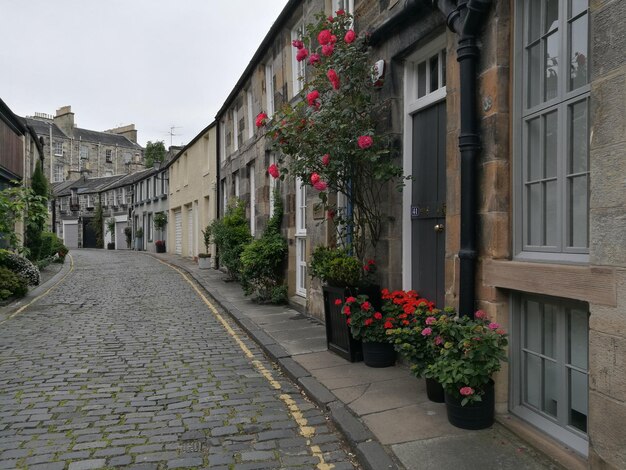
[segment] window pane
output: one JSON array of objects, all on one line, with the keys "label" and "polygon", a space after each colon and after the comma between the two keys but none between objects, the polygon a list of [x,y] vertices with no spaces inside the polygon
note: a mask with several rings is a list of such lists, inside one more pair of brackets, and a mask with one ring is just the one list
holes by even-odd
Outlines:
[{"label": "window pane", "polygon": [[541,64],[541,53],[540,44],[538,43],[528,49],[528,72],[527,76],[528,90],[528,99],[527,103],[528,107],[532,107],[540,103],[540,89],[542,69]]},{"label": "window pane", "polygon": [[535,40],[539,38],[540,34],[541,16],[541,12],[542,4],[543,0],[531,0],[529,3],[529,10],[528,33],[528,38],[527,43],[533,42]]},{"label": "window pane", "polygon": [[422,62],[417,66],[418,80],[418,98],[425,96],[426,92],[426,62]]},{"label": "window pane", "polygon": [[542,178],[543,174],[541,162],[541,149],[540,126],[540,118],[536,118],[528,122],[528,176],[527,181],[535,181]]},{"label": "window pane", "polygon": [[528,186],[528,244],[533,245],[542,245],[543,243],[542,237],[543,227],[542,220],[543,222],[542,183],[535,183]]},{"label": "window pane", "polygon": [[556,180],[545,182],[545,245],[552,246],[558,246],[558,238],[557,195],[557,184]]},{"label": "window pane", "polygon": [[557,112],[555,111],[545,115],[545,142],[544,146],[545,158],[545,177],[556,177],[557,165],[557,153],[558,131]]},{"label": "window pane", "polygon": [[570,65],[570,90],[576,89],[586,84],[588,80],[587,68],[588,48],[588,16],[586,14],[571,23],[570,27],[569,37],[571,54]]},{"label": "window pane", "polygon": [[546,0],[546,13],[544,27],[545,32],[553,31],[559,27],[559,0]]},{"label": "window pane", "polygon": [[537,408],[537,409],[541,409],[541,387],[542,389],[541,380],[542,376],[541,367],[541,359],[531,354],[525,353],[525,400],[528,404]]},{"label": "window pane", "polygon": [[582,101],[571,106],[570,111],[571,125],[570,123],[571,141],[571,158],[568,167],[570,173],[575,173],[586,172],[588,168],[588,137],[587,114],[587,101]]},{"label": "window pane", "polygon": [[570,390],[570,398],[569,423],[572,426],[584,432],[587,432],[588,398],[588,375],[574,370],[570,370],[570,378],[569,382]]},{"label": "window pane", "polygon": [[580,310],[570,310],[569,321],[569,363],[572,365],[581,369],[587,370],[588,364],[588,350],[587,346],[588,342],[588,317],[587,312]]},{"label": "window pane", "polygon": [[584,11],[588,8],[588,0],[570,0],[569,4],[570,6],[570,18],[575,16]]},{"label": "window pane", "polygon": [[557,410],[559,391],[557,376],[557,366],[555,362],[547,360],[543,360],[544,368],[543,374],[544,380],[544,397],[542,410],[548,414],[555,417],[557,416]]},{"label": "window pane", "polygon": [[541,306],[538,302],[532,301],[527,301],[525,304],[524,326],[525,334],[524,348],[539,353],[541,352],[541,344],[542,338],[541,325],[542,311]]},{"label": "window pane", "polygon": [[586,175],[570,178],[570,215],[570,232],[569,236],[570,242],[569,246],[576,247],[588,247],[588,178]]},{"label": "window pane", "polygon": [[558,62],[559,58],[560,41],[558,31],[556,31],[548,36],[545,42],[545,74],[546,80],[545,87],[544,100],[547,101],[557,96],[558,92],[558,82],[559,66]]},{"label": "window pane", "polygon": [[555,358],[556,342],[557,338],[556,331],[556,320],[557,310],[555,306],[550,304],[544,304],[543,329],[544,335],[543,354],[548,357]]},{"label": "window pane", "polygon": [[431,57],[429,63],[430,61],[430,87],[429,91],[432,92],[439,88],[439,55],[434,55],[436,56]]}]

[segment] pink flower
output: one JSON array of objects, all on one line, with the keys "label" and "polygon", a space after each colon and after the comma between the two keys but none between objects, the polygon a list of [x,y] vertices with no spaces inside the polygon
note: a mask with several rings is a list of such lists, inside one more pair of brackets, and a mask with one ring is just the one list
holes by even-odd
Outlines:
[{"label": "pink flower", "polygon": [[307,56],[308,58],[309,53],[308,49],[304,47],[301,47],[303,48],[299,49],[296,55],[296,59],[300,62],[306,59]]},{"label": "pink flower", "polygon": [[320,179],[320,175],[319,175],[316,173],[311,173],[311,184],[315,186],[315,182],[316,184]]},{"label": "pink flower", "polygon": [[340,9],[336,11],[336,15],[338,16],[342,16],[345,15],[345,11],[344,9]]},{"label": "pink flower", "polygon": [[333,23],[334,22],[334,18],[332,16],[328,16],[327,19],[330,23]]},{"label": "pink flower", "polygon": [[333,44],[335,44],[337,41],[337,37],[335,35],[331,35],[330,43]]},{"label": "pink flower", "polygon": [[322,54],[327,57],[331,56],[334,50],[334,45],[330,43],[327,44],[322,46]]},{"label": "pink flower", "polygon": [[442,337],[440,336],[436,336],[434,340],[435,345],[440,345],[444,342]]},{"label": "pink flower", "polygon": [[303,41],[299,40],[293,40],[292,42],[292,46],[298,49],[302,49],[304,46],[304,45]]},{"label": "pink flower", "polygon": [[373,144],[373,140],[371,136],[367,135],[363,135],[358,138],[358,146],[362,149],[366,149],[372,146]]},{"label": "pink flower", "polygon": [[335,303],[336,306],[342,305],[342,300],[340,299],[336,299],[334,303]]},{"label": "pink flower", "polygon": [[487,326],[492,330],[496,330],[500,328],[500,325],[498,323],[492,322]]},{"label": "pink flower", "polygon": [[255,124],[256,124],[257,129],[258,128],[262,127],[265,123],[268,117],[268,116],[266,113],[262,112],[257,115]]},{"label": "pink flower", "polygon": [[320,55],[316,53],[314,53],[309,56],[309,64],[312,65],[316,65],[320,63],[321,61]]},{"label": "pink flower", "polygon": [[329,154],[325,154],[322,158],[322,163],[324,166],[328,166],[330,162],[330,156]]},{"label": "pink flower", "polygon": [[436,318],[431,316],[426,318],[425,323],[427,325],[431,325],[435,323],[436,323]]},{"label": "pink flower", "polygon": [[473,389],[470,387],[462,387],[459,391],[462,396],[469,396],[473,394],[474,394],[474,389]]},{"label": "pink flower", "polygon": [[432,333],[432,329],[428,327],[426,328],[424,328],[421,333],[424,336],[430,336]]},{"label": "pink flower", "polygon": [[315,107],[319,106],[318,100],[319,96],[319,92],[317,90],[313,90],[313,91],[307,94],[307,101],[310,107],[311,106],[315,106]]},{"label": "pink flower", "polygon": [[327,29],[320,31],[317,38],[320,45],[326,45],[330,43],[332,35],[331,31]]},{"label": "pink flower", "polygon": [[383,317],[381,313],[379,312],[375,312],[374,317],[377,320],[381,320]]},{"label": "pink flower", "polygon": [[280,172],[276,164],[271,164],[268,168],[268,173],[275,179],[279,178],[280,176]]},{"label": "pink flower", "polygon": [[327,76],[332,85],[335,90],[338,90],[340,86],[340,81],[338,76],[335,70],[333,69],[329,69],[327,73]]},{"label": "pink flower", "polygon": [[385,329],[389,329],[393,328],[393,325],[391,321],[387,320],[384,324],[383,326]]},{"label": "pink flower", "polygon": [[313,185],[315,189],[319,191],[323,191],[327,189],[327,183],[323,181],[319,181]]},{"label": "pink flower", "polygon": [[368,301],[366,301],[361,304],[361,310],[366,311],[370,309],[371,305]]},{"label": "pink flower", "polygon": [[345,42],[349,44],[353,42],[356,38],[356,34],[355,33],[353,30],[348,30],[345,35],[344,40]]},{"label": "pink flower", "polygon": [[479,319],[483,319],[487,317],[487,315],[484,311],[480,310],[479,310],[475,312],[475,318]]},{"label": "pink flower", "polygon": [[335,211],[333,209],[329,209],[327,212],[327,215],[330,220],[333,220],[335,216]]}]

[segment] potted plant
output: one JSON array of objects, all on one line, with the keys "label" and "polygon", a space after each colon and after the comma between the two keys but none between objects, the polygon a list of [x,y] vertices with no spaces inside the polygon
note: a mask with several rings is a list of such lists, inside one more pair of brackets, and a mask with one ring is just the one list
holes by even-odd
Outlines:
[{"label": "potted plant", "polygon": [[135,250],[140,252],[143,248],[143,229],[140,227],[136,229],[135,234]]},{"label": "potted plant", "polygon": [[158,212],[154,214],[153,223],[153,224],[155,228],[159,233],[159,238],[163,240],[163,231],[166,226],[168,221],[167,216],[165,212]]},{"label": "potted plant", "polygon": [[439,352],[433,363],[428,366],[428,373],[440,382],[444,388],[447,413],[449,422],[458,427],[466,429],[481,429],[489,427],[493,424],[495,407],[493,374],[500,370],[501,362],[506,360],[505,349],[508,343],[507,336],[498,323],[490,322],[486,314],[480,310],[475,313],[474,318],[466,317],[443,317],[437,327],[441,338]]},{"label": "potted plant", "polygon": [[201,231],[203,236],[203,242],[205,249],[205,253],[198,253],[198,261],[199,269],[207,269],[211,268],[211,253],[209,252],[210,246],[212,242],[212,225],[207,225],[204,230]]},{"label": "potted plant", "polygon": [[106,223],[107,227],[107,232],[111,234],[111,241],[107,243],[107,249],[112,250],[116,249],[115,248],[115,232],[116,220],[113,218],[109,218]]},{"label": "potted plant", "polygon": [[124,233],[126,241],[127,249],[130,249],[131,247],[132,235],[132,228],[129,226],[128,226],[124,228]]},{"label": "potted plant", "polygon": [[156,252],[159,253],[165,253],[166,251],[166,244],[164,240],[156,240],[155,243]]}]

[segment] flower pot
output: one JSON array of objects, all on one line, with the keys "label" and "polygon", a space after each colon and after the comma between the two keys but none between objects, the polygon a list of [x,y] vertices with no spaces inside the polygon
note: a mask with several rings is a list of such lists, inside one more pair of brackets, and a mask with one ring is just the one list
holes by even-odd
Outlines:
[{"label": "flower pot", "polygon": [[488,428],[492,426],[494,422],[495,410],[494,383],[491,379],[485,386],[485,391],[480,402],[469,403],[464,406],[461,405],[461,399],[455,397],[446,392],[445,399],[448,421],[455,426],[464,429],[475,430]]},{"label": "flower pot", "polygon": [[198,263],[199,269],[210,269],[211,267],[211,257],[198,257]]},{"label": "flower pot", "polygon": [[425,378],[426,386],[426,390],[428,399],[433,402],[438,403],[444,403],[445,401],[444,390],[442,386],[436,379],[430,378]]},{"label": "flower pot", "polygon": [[365,364],[370,367],[382,368],[383,367],[389,367],[395,365],[396,359],[396,352],[392,344],[384,342],[362,342],[363,358]]},{"label": "flower pot", "polygon": [[143,250],[143,241],[142,237],[136,237],[135,240],[135,249],[136,251],[140,251]]},{"label": "flower pot", "polygon": [[[348,289],[341,287],[323,286],[325,322],[327,345],[328,350],[351,362],[357,362],[363,360],[361,341],[355,339],[351,336],[350,329],[346,322],[346,318],[342,311],[342,306],[347,296],[350,295]],[[341,300],[341,305],[336,305],[336,300]]]},{"label": "flower pot", "polygon": [[159,244],[155,245],[156,249],[156,253],[164,253],[166,252],[166,248],[165,244]]}]

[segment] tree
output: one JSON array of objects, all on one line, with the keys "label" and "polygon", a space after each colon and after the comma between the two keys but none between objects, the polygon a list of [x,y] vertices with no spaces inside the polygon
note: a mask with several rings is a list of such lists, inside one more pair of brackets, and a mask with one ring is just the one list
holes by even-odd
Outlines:
[{"label": "tree", "polygon": [[21,239],[15,230],[15,224],[27,214],[28,216],[26,223],[35,225],[44,224],[47,216],[47,210],[45,199],[41,196],[35,194],[31,188],[27,188],[23,186],[13,186],[0,191],[0,239],[11,248],[18,248]]},{"label": "tree", "polygon": [[157,141],[153,143],[152,141],[148,141],[146,145],[144,161],[146,167],[148,168],[153,166],[155,162],[163,162],[165,158],[166,152],[165,146],[163,141]]},{"label": "tree", "polygon": [[[45,219],[38,218],[34,212],[38,211],[38,207],[29,204],[26,222],[26,235],[25,246],[30,252],[29,256],[31,260],[38,260],[40,256],[42,240],[41,234],[44,229]],[[38,161],[31,179],[31,187],[33,194],[40,197],[42,203],[47,204],[49,196],[49,187],[43,171],[41,161]]]}]

